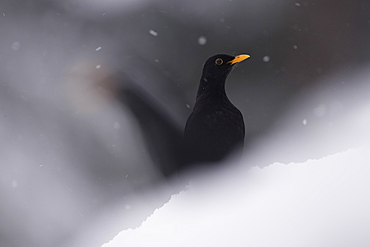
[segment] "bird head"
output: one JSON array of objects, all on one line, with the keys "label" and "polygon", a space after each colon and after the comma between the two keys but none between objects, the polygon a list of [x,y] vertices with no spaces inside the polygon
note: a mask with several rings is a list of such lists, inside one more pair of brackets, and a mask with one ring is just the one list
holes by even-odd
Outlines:
[{"label": "bird head", "polygon": [[206,61],[203,67],[203,77],[202,75],[203,80],[207,81],[208,80],[219,81],[219,80],[223,81],[228,75],[231,71],[234,65],[250,57],[249,55],[242,55],[234,56],[223,54],[219,54],[211,57]]}]

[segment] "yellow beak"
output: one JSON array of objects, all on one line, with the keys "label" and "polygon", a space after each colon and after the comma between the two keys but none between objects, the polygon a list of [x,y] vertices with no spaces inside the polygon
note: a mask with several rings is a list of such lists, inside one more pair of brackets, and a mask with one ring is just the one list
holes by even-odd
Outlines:
[{"label": "yellow beak", "polygon": [[243,54],[241,55],[236,56],[233,60],[232,60],[228,62],[229,64],[233,65],[242,61],[250,57],[250,55]]}]

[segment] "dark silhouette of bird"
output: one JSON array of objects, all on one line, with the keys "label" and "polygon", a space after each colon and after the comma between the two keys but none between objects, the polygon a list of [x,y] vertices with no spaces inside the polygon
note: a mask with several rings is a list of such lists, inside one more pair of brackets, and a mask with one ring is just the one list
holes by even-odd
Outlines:
[{"label": "dark silhouette of bird", "polygon": [[227,96],[225,90],[225,82],[234,65],[250,57],[249,55],[240,55],[236,57],[224,54],[220,54],[211,57],[205,62],[193,110],[187,121],[185,128],[184,135],[185,142],[188,147],[192,147],[192,152],[190,155],[193,162],[219,162],[234,152],[242,150],[244,144],[245,128],[242,114],[230,101]]},{"label": "dark silhouette of bird", "polygon": [[[165,177],[171,177],[176,174],[205,162],[218,162],[235,150],[242,149],[245,129],[242,116],[240,112],[227,98],[224,87],[226,78],[236,64],[248,58],[248,55],[233,56],[225,55],[217,55],[208,59],[204,65],[199,88],[194,108],[186,124],[185,131],[181,125],[177,123],[159,101],[144,87],[139,84],[137,78],[126,73],[117,71],[113,77],[108,77],[101,83],[119,102],[123,104],[125,109],[129,109],[136,119],[145,140],[146,145],[154,163]],[[147,78],[166,80],[148,67],[144,71],[148,74]]]},{"label": "dark silhouette of bird", "polygon": [[190,149],[186,148],[183,138],[183,133],[181,127],[174,122],[171,116],[158,103],[155,98],[152,97],[136,83],[131,81],[126,76],[125,85],[117,90],[120,100],[132,113],[135,117],[144,137],[146,144],[148,150],[154,163],[165,177],[170,177],[175,174],[178,174],[180,170],[187,167],[191,163],[189,159],[193,156],[188,154]]}]

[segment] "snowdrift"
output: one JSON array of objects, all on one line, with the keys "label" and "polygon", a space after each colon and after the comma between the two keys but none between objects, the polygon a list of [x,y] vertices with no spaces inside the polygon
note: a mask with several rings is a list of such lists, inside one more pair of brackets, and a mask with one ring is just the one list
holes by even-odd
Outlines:
[{"label": "snowdrift", "polygon": [[102,247],[136,246],[286,246],[369,246],[370,242],[369,230],[370,226],[370,179],[370,147],[364,147],[346,151],[315,160],[309,160],[303,163],[295,163],[287,164],[275,163],[262,169],[254,168],[247,170],[237,166],[231,174],[224,171],[220,171],[212,175],[204,183],[204,177],[200,176],[192,182],[187,190],[173,196],[169,202],[154,212],[139,228],[122,231],[110,242]]}]

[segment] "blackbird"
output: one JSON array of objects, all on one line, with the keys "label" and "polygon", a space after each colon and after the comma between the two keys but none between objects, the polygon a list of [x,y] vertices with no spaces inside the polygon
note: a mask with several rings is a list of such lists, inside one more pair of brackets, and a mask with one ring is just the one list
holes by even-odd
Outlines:
[{"label": "blackbird", "polygon": [[192,156],[193,162],[217,162],[222,160],[232,153],[242,149],[244,144],[245,128],[242,114],[229,100],[225,91],[225,82],[234,65],[250,57],[249,55],[244,55],[232,56],[224,54],[220,54],[211,57],[205,62],[193,110],[186,123],[184,134],[184,139],[187,146],[193,149]]},{"label": "blackbird", "polygon": [[[152,157],[153,162],[165,177],[171,177],[193,167],[198,166],[200,162],[212,162],[219,161],[238,148],[243,148],[244,130],[244,125],[242,116],[239,110],[234,107],[227,98],[224,87],[226,78],[235,64],[247,59],[250,55],[242,55],[235,57],[227,55],[216,55],[207,60],[204,66],[200,84],[193,112],[187,122],[184,133],[182,126],[174,121],[173,116],[167,112],[158,99],[138,83],[137,77],[118,70],[114,76],[105,78],[104,84],[125,108],[131,111],[141,129],[148,151]],[[153,72],[150,68],[146,68],[147,77],[159,78],[164,79],[159,75]]]}]

